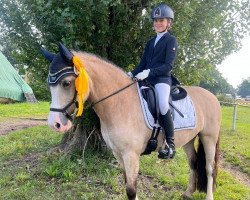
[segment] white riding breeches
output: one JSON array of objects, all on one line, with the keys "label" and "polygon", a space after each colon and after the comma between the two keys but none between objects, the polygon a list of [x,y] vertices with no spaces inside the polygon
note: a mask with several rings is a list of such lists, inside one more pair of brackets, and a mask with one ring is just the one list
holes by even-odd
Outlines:
[{"label": "white riding breeches", "polygon": [[158,95],[159,105],[160,112],[163,116],[164,115],[168,112],[169,108],[169,103],[170,89],[171,89],[170,85],[169,85],[165,83],[157,83],[155,86],[155,88],[157,92]]}]

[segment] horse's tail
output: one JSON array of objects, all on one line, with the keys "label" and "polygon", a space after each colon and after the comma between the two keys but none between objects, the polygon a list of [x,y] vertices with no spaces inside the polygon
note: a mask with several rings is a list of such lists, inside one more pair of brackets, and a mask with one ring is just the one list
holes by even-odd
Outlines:
[{"label": "horse's tail", "polygon": [[[204,148],[202,143],[200,139],[199,140],[197,155],[197,174],[198,178],[197,183],[197,187],[198,191],[207,192],[207,182],[206,163],[206,158]],[[216,144],[215,155],[214,161],[213,178],[213,190],[215,190],[217,173],[218,169],[219,148],[219,138]]]}]

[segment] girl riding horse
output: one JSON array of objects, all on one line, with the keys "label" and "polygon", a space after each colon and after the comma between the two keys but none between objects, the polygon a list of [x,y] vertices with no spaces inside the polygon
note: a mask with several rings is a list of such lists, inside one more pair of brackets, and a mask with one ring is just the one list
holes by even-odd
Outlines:
[{"label": "girl riding horse", "polygon": [[167,144],[164,149],[160,149],[158,157],[164,159],[173,158],[175,154],[174,131],[174,127],[171,112],[169,108],[169,99],[171,86],[172,84],[171,73],[176,55],[177,45],[176,38],[168,32],[173,22],[174,17],[174,13],[172,9],[165,4],[160,4],[153,9],[151,15],[152,20],[153,18],[153,26],[157,36],[153,38],[148,41],[142,58],[140,63],[133,71],[128,73],[131,77],[135,76],[137,79],[142,80],[147,79],[148,82],[155,87],[158,97],[159,101],[160,117],[160,124],[164,131]]},{"label": "girl riding horse", "polygon": [[[127,197],[132,200],[137,199],[136,185],[139,169],[139,160],[140,156],[144,151],[151,136],[151,131],[145,123],[139,97],[137,91],[137,87],[124,71],[110,63],[92,54],[80,52],[71,52],[60,43],[58,55],[51,53],[43,49],[42,51],[45,57],[50,61],[50,65],[48,81],[50,86],[51,95],[52,99],[51,104],[51,110],[48,117],[48,122],[49,126],[57,131],[64,132],[68,130],[72,127],[71,116],[76,108],[76,100],[79,104],[78,115],[81,115],[83,108],[83,104],[86,100],[93,104],[126,86],[132,84],[131,86],[119,93],[97,104],[95,104],[93,108],[100,119],[102,135],[108,147],[110,147],[117,160],[124,171]],[[196,114],[196,125],[194,129],[176,131],[174,135],[176,147],[183,147],[187,155],[190,171],[189,181],[187,189],[183,195],[185,197],[190,197],[197,189],[207,193],[206,200],[212,200],[217,172],[217,162],[219,146],[219,134],[221,118],[220,109],[220,105],[216,97],[208,91],[199,87],[190,87],[185,88],[194,105]],[[196,136],[199,140],[199,146],[197,152],[194,143]],[[162,143],[162,137],[158,136],[159,143]]]}]

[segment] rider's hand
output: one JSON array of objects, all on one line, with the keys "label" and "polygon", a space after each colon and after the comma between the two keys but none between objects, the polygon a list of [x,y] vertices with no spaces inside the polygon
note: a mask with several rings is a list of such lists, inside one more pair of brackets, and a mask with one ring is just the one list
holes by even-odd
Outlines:
[{"label": "rider's hand", "polygon": [[148,70],[144,70],[136,75],[135,77],[139,80],[143,80],[149,76],[150,70],[151,69],[146,69]]}]

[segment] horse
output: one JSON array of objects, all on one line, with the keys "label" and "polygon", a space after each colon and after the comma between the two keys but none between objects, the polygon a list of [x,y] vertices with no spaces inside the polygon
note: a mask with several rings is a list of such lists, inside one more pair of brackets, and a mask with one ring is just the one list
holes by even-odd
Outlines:
[{"label": "horse", "polygon": [[[151,136],[151,130],[146,126],[139,98],[137,91],[137,87],[123,70],[107,60],[93,54],[79,51],[71,51],[66,48],[61,48],[59,43],[59,54],[53,54],[43,49],[43,54],[50,62],[55,64],[55,57],[60,54],[61,59],[66,59],[67,63],[72,63],[67,55],[71,54],[78,57],[84,64],[88,80],[88,91],[84,97],[83,102],[87,101],[93,103],[118,91],[126,85],[131,85],[118,93],[98,103],[94,104],[93,108],[100,120],[102,137],[107,145],[112,151],[124,172],[127,199],[131,200],[138,199],[136,185],[139,169],[139,160],[141,155],[144,151]],[[196,128],[189,130],[182,130],[174,132],[175,143],[176,147],[183,147],[188,159],[190,171],[189,180],[187,188],[183,195],[184,198],[190,198],[197,189],[206,193],[206,200],[212,200],[216,181],[219,145],[219,135],[221,119],[220,105],[216,97],[208,91],[198,86],[184,86],[194,105],[196,113]],[[64,132],[70,129],[72,125],[69,115],[73,113],[76,107],[75,102],[75,82],[77,75],[64,73],[58,84],[50,85],[51,97],[52,97],[51,108],[48,118],[48,125],[53,129],[57,131]],[[197,137],[199,146],[197,151],[194,142]],[[159,134],[158,140],[162,140]]]}]

